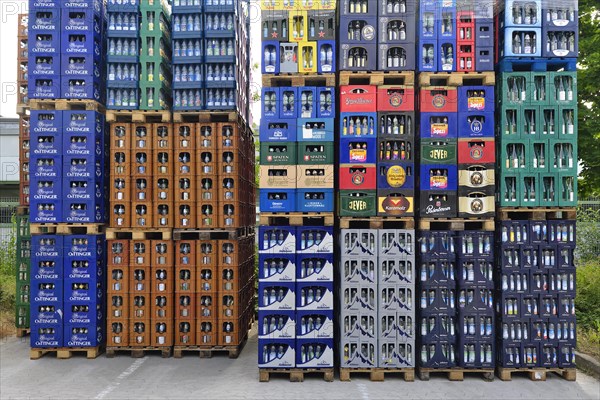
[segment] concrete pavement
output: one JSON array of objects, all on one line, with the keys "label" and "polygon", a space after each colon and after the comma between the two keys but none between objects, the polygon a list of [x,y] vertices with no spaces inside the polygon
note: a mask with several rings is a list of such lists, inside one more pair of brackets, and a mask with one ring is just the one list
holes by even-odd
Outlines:
[{"label": "concrete pavement", "polygon": [[291,383],[282,375],[273,375],[269,383],[258,383],[256,327],[239,358],[235,360],[229,359],[224,353],[211,359],[202,359],[188,352],[182,359],[163,359],[156,353],[141,359],[133,359],[125,354],[108,360],[104,354],[91,361],[78,354],[68,360],[59,360],[50,354],[36,361],[29,361],[29,340],[10,338],[0,344],[0,398],[65,398],[92,399],[160,398],[237,399],[363,399],[483,399],[600,399],[600,382],[578,371],[577,382],[568,382],[553,374],[548,374],[547,382],[533,382],[520,375],[514,377],[512,382],[503,382],[496,378],[493,382],[485,382],[475,375],[466,375],[464,382],[452,382],[435,374],[428,383],[417,380],[410,384],[398,378],[390,378],[383,382],[370,382],[366,375],[353,378],[351,382],[340,382],[337,376],[333,383],[327,383],[316,375],[308,376],[303,383]]}]

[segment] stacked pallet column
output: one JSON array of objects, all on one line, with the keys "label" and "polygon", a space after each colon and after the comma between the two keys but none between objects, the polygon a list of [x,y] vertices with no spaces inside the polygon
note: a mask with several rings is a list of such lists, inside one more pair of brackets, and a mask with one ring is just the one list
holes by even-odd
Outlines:
[{"label": "stacked pallet column", "polygon": [[568,379],[575,379],[576,320],[574,307],[576,274],[574,259],[576,225],[577,185],[577,86],[576,59],[578,52],[578,30],[577,1],[536,1],[525,4],[517,0],[499,3],[496,17],[499,51],[497,83],[498,122],[496,132],[498,140],[497,155],[498,205],[496,242],[498,247],[496,258],[497,272],[497,360],[501,380],[510,380],[512,373],[527,369],[533,379],[545,379],[546,371],[555,370]]},{"label": "stacked pallet column", "polygon": [[493,9],[470,2],[447,2],[421,1],[419,11],[419,86],[418,93],[420,150],[419,207],[419,249],[418,266],[420,306],[418,351],[421,379],[427,379],[432,372],[446,372],[451,380],[462,380],[465,372],[483,373],[486,379],[493,377],[494,360],[493,237],[494,195],[495,191],[494,170],[495,155],[494,136],[494,87],[493,70]]},{"label": "stacked pallet column", "polygon": [[35,359],[47,352],[56,352],[59,358],[69,358],[73,351],[86,351],[89,358],[97,356],[105,341],[105,306],[106,264],[104,226],[106,219],[106,162],[105,119],[102,106],[97,101],[103,100],[102,63],[105,11],[103,5],[96,1],[86,1],[57,7],[51,3],[30,3],[30,10],[33,23],[29,31],[28,92],[31,106],[30,125],[32,146],[30,150],[31,186],[30,202],[31,206],[31,321],[31,358]]},{"label": "stacked pallet column", "polygon": [[29,230],[29,167],[30,145],[28,91],[28,14],[18,14],[18,30],[17,83],[18,89],[17,113],[19,117],[19,206],[17,210],[16,261],[16,289],[15,322],[18,337],[22,337],[29,332],[30,322],[30,297],[30,272],[31,240]]},{"label": "stacked pallet column", "polygon": [[334,86],[336,25],[335,3],[289,4],[261,2],[263,63],[262,114],[259,137],[261,142],[260,165],[260,182],[259,273],[259,350],[260,381],[268,380],[271,373],[283,372],[289,374],[291,380],[302,380],[305,373],[314,371],[323,373],[326,380],[333,380],[333,324],[334,262],[333,258],[334,162],[334,120],[337,100]]}]

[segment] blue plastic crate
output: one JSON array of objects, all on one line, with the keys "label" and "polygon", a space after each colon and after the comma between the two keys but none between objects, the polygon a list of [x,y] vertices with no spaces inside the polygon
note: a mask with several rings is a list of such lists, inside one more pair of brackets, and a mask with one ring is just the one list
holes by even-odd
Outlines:
[{"label": "blue plastic crate", "polygon": [[541,28],[506,28],[499,33],[500,41],[498,45],[499,53],[499,58],[510,57],[541,57],[543,45]]},{"label": "blue plastic crate", "polygon": [[[317,310],[321,311],[326,310],[333,310],[334,306],[333,286],[333,282],[296,282],[296,311],[309,310]],[[259,297],[260,295],[260,289],[259,291]]]},{"label": "blue plastic crate", "polygon": [[61,36],[59,31],[54,31],[50,32],[40,31],[30,28],[28,36],[28,50],[29,58],[31,58],[35,55],[59,55],[61,52]]},{"label": "blue plastic crate", "polygon": [[279,141],[290,142],[296,141],[296,122],[292,119],[278,119],[262,118],[261,120],[259,137],[261,141]]},{"label": "blue plastic crate", "polygon": [[30,346],[33,348],[50,348],[63,347],[63,324],[46,324],[33,322],[31,325],[30,342]]},{"label": "blue plastic crate", "polygon": [[28,29],[38,32],[57,32],[61,30],[61,19],[60,17],[61,13],[60,6],[54,9],[46,7],[42,7],[40,8],[36,7],[35,1],[31,1],[31,7],[29,11],[29,18]]},{"label": "blue plastic crate", "polygon": [[336,72],[336,45],[335,41],[331,40],[318,40],[317,43],[317,73],[332,73]]},{"label": "blue plastic crate", "polygon": [[43,131],[44,128],[40,128],[41,121],[37,125],[35,130],[31,131],[31,137],[30,154],[38,156],[60,156],[63,150],[62,141],[59,134],[54,127],[49,127]]},{"label": "blue plastic crate", "polygon": [[458,134],[459,138],[494,137],[494,112],[467,113],[459,112],[458,115]]},{"label": "blue plastic crate", "polygon": [[334,269],[333,265],[334,261],[333,257],[333,253],[305,253],[296,255],[296,282],[322,282],[333,281],[334,277]]},{"label": "blue plastic crate", "polygon": [[56,99],[60,98],[61,90],[61,78],[57,75],[37,77],[33,75],[28,75],[28,97],[31,99]]},{"label": "blue plastic crate", "polygon": [[52,302],[54,303],[63,301],[63,279],[38,279],[32,276],[30,286],[30,297],[32,301],[41,302]]},{"label": "blue plastic crate", "polygon": [[139,31],[140,21],[139,12],[138,10],[113,12],[112,10],[108,12],[106,31],[107,37],[112,38],[112,37],[119,38],[134,38],[139,37],[140,33]]},{"label": "blue plastic crate", "polygon": [[317,114],[317,118],[330,118],[335,116],[336,102],[336,92],[335,88],[331,87],[317,87],[317,99],[318,103]]},{"label": "blue plastic crate", "polygon": [[479,18],[475,20],[475,47],[494,47],[494,26],[493,19],[479,19]]},{"label": "blue plastic crate", "polygon": [[293,282],[259,282],[258,289],[258,303],[259,311],[263,311],[267,310],[274,311],[274,310],[289,311],[295,310],[296,306],[296,284]]},{"label": "blue plastic crate", "polygon": [[61,57],[56,54],[37,54],[29,58],[28,68],[27,72],[29,76],[37,78],[42,78],[46,76],[53,77],[61,74]]},{"label": "blue plastic crate", "polygon": [[103,18],[93,8],[87,7],[81,8],[64,8],[61,12],[61,30],[67,32],[75,33],[76,32],[93,32],[100,36],[103,30]]},{"label": "blue plastic crate", "polygon": [[296,341],[293,339],[258,339],[258,364],[259,368],[294,368],[296,365]]},{"label": "blue plastic crate", "polygon": [[104,323],[100,322],[101,323],[83,324],[65,324],[63,340],[65,346],[72,347],[95,347],[104,344],[106,339],[104,333]]},{"label": "blue plastic crate", "polygon": [[452,340],[440,341],[435,340],[430,342],[421,342],[420,347],[415,350],[422,355],[419,358],[419,366],[427,368],[448,368],[456,366],[456,362],[458,354],[455,341]]},{"label": "blue plastic crate", "polygon": [[296,196],[297,198],[296,190],[260,189],[260,210],[264,212],[292,212],[296,211]]},{"label": "blue plastic crate", "polygon": [[295,211],[302,212],[334,212],[334,196],[333,189],[297,189],[295,192],[296,199],[295,204]]},{"label": "blue plastic crate", "polygon": [[458,138],[457,125],[457,121],[458,113],[429,113],[421,112],[421,123],[420,132],[421,138]]},{"label": "blue plastic crate", "polygon": [[63,202],[62,218],[64,222],[71,223],[102,223],[106,221],[107,217],[107,204],[104,198],[100,199],[96,198],[92,200],[73,199]]},{"label": "blue plastic crate", "polygon": [[32,324],[63,324],[63,319],[65,316],[62,298],[55,302],[48,302],[32,300],[30,304],[30,320]]},{"label": "blue plastic crate", "polygon": [[458,189],[457,184],[458,177],[456,165],[444,164],[433,164],[431,165],[421,165],[420,170],[420,190],[450,190],[454,191]]},{"label": "blue plastic crate", "polygon": [[275,227],[265,226],[259,226],[258,238],[259,248],[259,254],[263,253],[272,254],[295,254],[296,250],[296,227],[290,226],[279,226]]},{"label": "blue plastic crate", "polygon": [[353,137],[342,137],[340,140],[340,145],[339,164],[350,164],[354,163],[363,164],[375,164],[377,161],[377,138],[373,137],[362,137],[357,136]]},{"label": "blue plastic crate", "polygon": [[101,61],[99,57],[89,54],[80,56],[73,54],[68,55],[64,54],[61,57],[61,69],[60,71],[61,75],[70,76],[91,76],[97,78],[101,78]]},{"label": "blue plastic crate", "polygon": [[552,27],[544,27],[542,31],[542,41],[541,39],[542,52],[541,56],[547,58],[578,58],[578,52],[579,32],[577,27],[568,27],[564,28]]},{"label": "blue plastic crate", "polygon": [[437,39],[439,26],[436,22],[439,18],[439,4],[434,0],[424,0],[420,2],[418,12],[418,24],[417,33],[420,43],[423,39],[427,40],[432,39]]},{"label": "blue plastic crate", "polygon": [[494,47],[476,47],[475,61],[475,65],[476,71],[494,71]]},{"label": "blue plastic crate", "polygon": [[334,342],[333,338],[321,339],[298,339],[296,342],[296,368],[333,368],[334,364]]},{"label": "blue plastic crate", "polygon": [[62,176],[62,156],[58,155],[39,155],[33,152],[30,156],[30,174],[32,182],[41,180],[58,179]]},{"label": "blue plastic crate", "polygon": [[294,339],[296,336],[296,329],[295,325],[296,321],[296,311],[258,311],[258,339]]},{"label": "blue plastic crate", "polygon": [[66,178],[87,178],[92,179],[105,176],[104,161],[104,156],[100,157],[96,155],[91,156],[79,155],[64,155],[62,162],[62,176]]},{"label": "blue plastic crate", "polygon": [[103,311],[104,304],[95,301],[93,302],[64,302],[64,320],[65,324],[91,324],[89,325],[103,323],[105,316],[104,309]]},{"label": "blue plastic crate", "polygon": [[441,38],[438,42],[438,56],[437,63],[438,71],[449,72],[456,71],[457,49],[456,43],[451,40],[441,40]]},{"label": "blue plastic crate", "polygon": [[379,162],[377,166],[377,185],[378,189],[410,189],[414,188],[414,183],[416,172],[414,163],[407,163],[397,162]]},{"label": "blue plastic crate", "polygon": [[[300,108],[302,111],[307,103],[312,108],[314,105],[314,88],[283,87],[280,87],[278,97],[279,101],[276,105],[278,112],[277,117],[281,119],[296,119],[300,113]],[[300,98],[300,90],[305,91],[302,100]],[[313,101],[307,100],[312,97]]]},{"label": "blue plastic crate", "polygon": [[296,256],[292,254],[285,255],[283,254],[259,254],[258,267],[258,277],[261,282],[295,282],[296,278]]},{"label": "blue plastic crate", "polygon": [[104,298],[104,289],[100,279],[95,276],[90,279],[77,278],[77,279],[66,278],[64,281],[64,302],[101,302]]},{"label": "blue plastic crate", "polygon": [[350,43],[342,40],[338,47],[339,48],[337,69],[340,71],[375,71],[377,68],[377,43]]},{"label": "blue plastic crate", "polygon": [[437,32],[437,38],[440,42],[445,41],[456,43],[457,21],[457,11],[455,6],[445,7],[441,6],[438,10],[437,18],[435,22],[437,26],[436,30]]},{"label": "blue plastic crate", "polygon": [[472,113],[494,112],[495,107],[494,86],[462,86],[458,88],[458,107],[461,113],[466,114],[467,112]]},{"label": "blue plastic crate", "polygon": [[438,55],[439,51],[438,46],[438,41],[435,39],[424,39],[419,41],[418,48],[417,60],[418,62],[417,67],[418,71],[423,72],[434,72],[438,71]]},{"label": "blue plastic crate", "polygon": [[262,95],[261,94],[262,108],[262,117],[271,118],[280,118],[280,108],[282,104],[282,100],[280,97],[280,88],[272,87],[264,87],[261,89]]},{"label": "blue plastic crate", "polygon": [[29,8],[30,10],[39,9],[37,10],[46,9],[60,9],[61,5],[59,1],[60,0],[36,0],[34,1],[30,0],[29,3]]},{"label": "blue plastic crate", "polygon": [[62,199],[63,193],[60,180],[56,179],[32,179],[30,185],[30,198],[38,202],[52,201],[56,202],[60,202]]},{"label": "blue plastic crate", "polygon": [[333,253],[334,249],[333,240],[333,227],[309,226],[304,226],[296,228],[296,254],[309,254],[318,253],[323,254]]},{"label": "blue plastic crate", "polygon": [[340,112],[340,123],[339,134],[341,138],[346,138],[351,137],[355,138],[370,137],[376,137],[378,130],[378,122],[377,113],[373,112],[358,113],[354,112]]},{"label": "blue plastic crate", "polygon": [[320,310],[318,311],[312,310],[306,311],[296,311],[296,339],[333,339],[334,335],[334,319],[333,310]]},{"label": "blue plastic crate", "polygon": [[31,197],[30,202],[30,221],[33,223],[53,223],[62,222],[62,204],[60,200],[39,200]]},{"label": "blue plastic crate", "polygon": [[98,56],[102,55],[104,52],[104,48],[103,48],[100,34],[96,32],[89,32],[85,31],[81,32],[69,32],[63,31],[60,38],[61,48],[61,54],[78,54],[76,55],[88,54]]},{"label": "blue plastic crate", "polygon": [[279,42],[275,41],[262,41],[262,59],[261,66],[262,64],[261,72],[264,74],[278,74],[280,71],[280,66],[281,62],[280,57],[280,49]]},{"label": "blue plastic crate", "polygon": [[61,98],[72,99],[85,99],[94,100],[102,102],[103,94],[104,90],[103,85],[103,78],[90,76],[82,77],[71,77],[63,76],[61,79]]}]

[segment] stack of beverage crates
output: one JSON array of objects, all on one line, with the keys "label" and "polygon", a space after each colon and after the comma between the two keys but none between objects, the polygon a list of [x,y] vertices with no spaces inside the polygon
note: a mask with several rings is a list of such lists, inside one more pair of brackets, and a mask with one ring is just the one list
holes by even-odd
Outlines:
[{"label": "stack of beverage crates", "polygon": [[260,226],[259,231],[259,276],[258,299],[259,305],[258,322],[259,343],[258,362],[260,368],[333,368],[333,316],[333,227],[304,227],[286,226],[276,227]]},{"label": "stack of beverage crates", "polygon": [[494,202],[495,184],[494,174],[495,152],[494,129],[494,86],[421,86],[419,93],[420,119],[420,216],[427,218],[438,217],[457,218],[468,218],[472,217],[489,218],[494,216],[495,206]]},{"label": "stack of beverage crates", "polygon": [[173,82],[172,93],[175,111],[224,110],[239,110],[243,116],[247,113],[249,70],[249,60],[248,45],[249,26],[246,20],[245,2],[234,0],[175,0],[172,9],[172,37],[173,59],[172,68]]},{"label": "stack of beverage crates", "polygon": [[28,50],[29,54],[28,79],[28,99],[89,99],[104,102],[104,46],[103,37],[106,21],[106,13],[103,2],[99,0],[80,0],[63,4],[54,0],[30,1],[30,18]]},{"label": "stack of beverage crates", "polygon": [[341,272],[339,325],[340,345],[340,367],[345,368],[413,368],[415,364],[415,331],[416,327],[414,297],[415,283],[415,241],[414,230],[398,229],[342,229],[340,236],[340,264]]},{"label": "stack of beverage crates", "polygon": [[415,0],[369,0],[365,1],[345,0],[340,5],[340,50],[338,54],[338,64],[340,70],[349,71],[415,71],[415,56],[415,32],[417,5]]},{"label": "stack of beverage crates", "polygon": [[577,77],[578,31],[577,0],[523,2],[515,0],[498,3],[496,20],[498,39],[497,127],[496,132],[499,143],[497,151],[497,201],[501,209],[497,223],[497,311],[497,360],[501,372],[523,367],[558,368],[573,368],[575,364],[576,326],[574,304],[576,275],[574,261],[577,191]]},{"label": "stack of beverage crates", "polygon": [[424,231],[420,233],[419,246],[420,258],[418,272],[420,284],[419,292],[420,296],[420,328],[418,345],[421,368],[447,368],[458,367],[466,369],[494,368],[495,364],[494,347],[495,343],[493,291],[494,287],[493,272],[493,232],[471,231]]},{"label": "stack of beverage crates", "polygon": [[19,158],[20,162],[19,175],[19,204],[16,220],[17,225],[16,246],[16,294],[15,325],[17,329],[17,336],[22,336],[27,333],[30,325],[29,312],[31,239],[29,229],[29,168],[30,146],[28,96],[28,14],[18,14],[18,29],[17,84],[18,88],[17,113],[19,117]]},{"label": "stack of beverage crates", "polygon": [[311,73],[332,73],[336,71],[336,1],[326,0],[311,2],[298,2],[283,0],[261,0],[262,23],[261,27],[262,47],[262,74]]},{"label": "stack of beverage crates", "polygon": [[108,15],[106,71],[107,75],[107,105],[109,109],[124,110],[150,110],[169,109],[172,103],[171,92],[171,70],[170,11],[165,2],[159,0],[147,2],[109,0],[107,6]]},{"label": "stack of beverage crates", "polygon": [[[28,31],[28,97],[32,103],[28,127],[31,143],[29,151],[30,177],[31,233],[30,245],[21,239],[19,250],[22,257],[30,253],[30,268],[25,272],[30,275],[30,305],[32,358],[38,358],[46,348],[75,350],[79,348],[97,350],[105,342],[105,238],[102,225],[106,220],[106,162],[105,119],[101,112],[103,96],[103,63],[105,12],[103,2],[83,0],[60,5],[54,1],[30,2],[30,23]],[[20,225],[19,232],[24,235],[26,230]]]},{"label": "stack of beverage crates", "polygon": [[531,367],[572,368],[575,364],[576,329],[575,306],[575,285],[576,273],[574,260],[576,220],[504,220],[498,223],[497,241],[500,249],[496,257],[497,273],[496,288],[498,292],[496,310],[499,318],[497,330],[497,362],[500,367],[511,368]]},{"label": "stack of beverage crates", "polygon": [[418,23],[418,53],[417,70],[424,72],[449,72],[492,71],[494,67],[494,41],[493,2],[478,2],[471,0],[420,0],[417,17]]},{"label": "stack of beverage crates", "polygon": [[174,343],[176,352],[179,345],[183,349],[193,346],[236,346],[243,342],[254,313],[253,295],[254,291],[254,236],[238,240],[175,240],[175,334]]},{"label": "stack of beverage crates", "polygon": [[261,142],[260,163],[260,196],[261,212],[333,212],[334,162],[334,139],[335,91],[333,87],[313,87],[302,86],[298,87],[262,87],[263,111],[259,137]]},{"label": "stack of beverage crates", "polygon": [[339,202],[340,206],[339,213],[341,217],[358,217],[379,216],[412,217],[414,213],[415,144],[415,135],[414,90],[411,82],[404,84],[382,85],[341,85],[340,90],[340,111]]}]

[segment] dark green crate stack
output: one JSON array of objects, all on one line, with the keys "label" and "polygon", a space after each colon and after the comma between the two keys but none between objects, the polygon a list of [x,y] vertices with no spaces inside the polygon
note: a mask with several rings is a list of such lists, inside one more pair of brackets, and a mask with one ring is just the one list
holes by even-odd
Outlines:
[{"label": "dark green crate stack", "polygon": [[559,72],[499,72],[497,83],[501,89],[496,91],[498,108],[497,182],[499,186],[498,201],[500,207],[573,207],[577,205],[577,79],[575,71],[563,71]]},{"label": "dark green crate stack", "polygon": [[[19,215],[15,217],[17,230],[16,235],[16,292],[15,325],[18,331],[29,329],[30,325],[30,268],[31,246],[31,238],[29,220],[29,215]],[[17,332],[18,336],[23,336]]]},{"label": "dark green crate stack", "polygon": [[140,78],[139,85],[141,94],[140,103],[140,110],[157,110],[170,109],[172,104],[171,81],[172,83],[171,62],[172,55],[170,31],[170,11],[163,2],[156,1],[151,4],[145,1],[140,4],[140,12],[141,16],[140,31],[141,50],[139,59],[140,65]]}]

